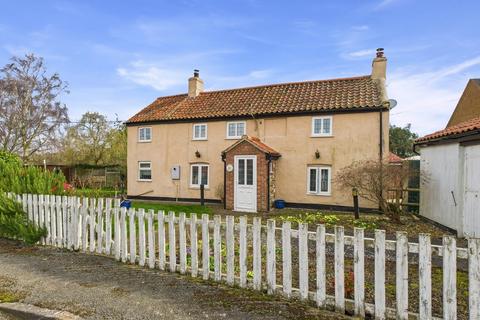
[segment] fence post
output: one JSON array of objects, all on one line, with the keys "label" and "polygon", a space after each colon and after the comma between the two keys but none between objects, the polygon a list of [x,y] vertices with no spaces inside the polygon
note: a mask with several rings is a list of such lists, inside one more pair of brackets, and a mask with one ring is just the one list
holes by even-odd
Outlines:
[{"label": "fence post", "polygon": [[134,208],[130,208],[129,211],[129,231],[130,242],[129,251],[130,259],[130,263],[135,264],[136,260],[136,226],[135,221],[136,213]]},{"label": "fence post", "polygon": [[396,245],[396,294],[397,316],[398,320],[408,320],[408,240],[406,232],[397,232],[396,235],[397,240]]},{"label": "fence post", "polygon": [[431,260],[431,244],[430,235],[426,234],[419,234],[419,320],[431,319],[432,315],[431,292],[431,269],[432,265]]},{"label": "fence post", "polygon": [[166,259],[165,232],[165,215],[164,211],[158,211],[157,217],[158,223],[158,244],[159,250],[158,248],[159,254],[159,269],[161,270],[165,270]]},{"label": "fence post", "polygon": [[210,259],[209,232],[209,218],[208,214],[202,214],[202,269],[203,277],[204,281],[209,279],[210,265]]},{"label": "fence post", "polygon": [[214,280],[216,281],[220,281],[221,279],[221,234],[220,230],[221,226],[221,218],[219,215],[215,215],[214,218]]},{"label": "fence post", "polygon": [[226,277],[227,284],[232,285],[234,284],[235,271],[234,266],[235,268],[235,257],[234,228],[235,222],[233,216],[226,216],[226,252],[227,258],[226,256],[227,262],[227,279]]},{"label": "fence post", "polygon": [[197,277],[198,273],[198,246],[197,225],[197,217],[196,213],[191,213],[190,216],[190,226],[191,248],[191,273],[192,277]]},{"label": "fence post", "polygon": [[275,227],[275,220],[269,218],[267,221],[267,263],[266,261],[267,267],[266,269],[267,273],[267,290],[268,294],[274,294],[276,290],[276,250]]},{"label": "fence post", "polygon": [[180,213],[179,214],[179,222],[178,226],[179,230],[179,244],[180,266],[180,272],[181,274],[185,274],[186,270],[186,257],[187,253],[186,244],[186,237],[185,224],[186,214],[182,212]]},{"label": "fence post", "polygon": [[457,257],[456,250],[456,239],[452,236],[444,236],[443,239],[443,315],[444,319],[457,319],[457,301],[456,296],[457,292],[456,287],[456,272],[457,274],[456,261]]},{"label": "fence post", "polygon": [[254,217],[253,220],[252,236],[253,254],[253,286],[255,290],[261,290],[262,286],[262,278],[261,243],[261,218],[257,217]]},{"label": "fence post", "polygon": [[291,297],[292,287],[292,274],[291,251],[291,221],[284,221],[282,225],[282,256],[283,292],[287,297]]},{"label": "fence post", "polygon": [[56,215],[57,229],[57,246],[62,248],[63,244],[63,222],[62,197],[60,196],[56,196],[56,211],[57,217]]},{"label": "fence post", "polygon": [[109,256],[111,251],[112,235],[112,226],[111,222],[112,210],[112,199],[107,197],[106,201],[105,220],[105,227],[106,231],[105,238],[105,253]]},{"label": "fence post", "polygon": [[95,224],[96,216],[96,202],[94,198],[91,198],[90,201],[89,215],[89,219],[88,224],[89,222],[90,235],[89,244],[90,248],[90,253],[94,253],[95,243],[95,232],[96,222]]},{"label": "fence post", "polygon": [[365,265],[364,258],[364,229],[360,228],[354,228],[354,289],[355,315],[364,318],[365,316],[365,293],[364,284],[365,280],[364,265]]},{"label": "fence post", "polygon": [[103,205],[104,199],[100,198],[98,199],[97,208],[97,253],[101,254],[103,251],[103,237],[104,239],[103,226],[104,219],[103,210]]},{"label": "fence post", "polygon": [[242,288],[246,287],[247,283],[247,216],[241,216],[239,220],[239,230],[240,228],[239,235],[239,259],[240,279],[240,287]]},{"label": "fence post", "polygon": [[374,289],[375,291],[375,319],[380,320],[384,320],[386,317],[386,310],[385,287],[385,230],[375,230],[375,265],[374,269],[375,285]]},{"label": "fence post", "polygon": [[480,239],[476,238],[468,239],[468,255],[469,289],[469,319],[480,319]]},{"label": "fence post", "polygon": [[322,308],[326,308],[326,284],[325,247],[325,225],[317,225],[316,234],[316,277],[317,281],[316,302],[318,307]]},{"label": "fence post", "polygon": [[145,211],[143,208],[139,208],[141,209],[138,209],[138,219],[139,241],[139,265],[143,267],[144,265],[145,267],[146,253],[146,246],[145,225]]},{"label": "fence post", "polygon": [[119,231],[120,235],[119,239],[119,243],[121,258],[121,260],[124,264],[127,260],[128,252],[127,253],[128,244],[127,246],[128,241],[127,236],[127,220],[126,222],[127,214],[127,209],[123,206],[120,210],[120,227]]},{"label": "fence post", "polygon": [[300,223],[298,229],[298,234],[299,256],[299,278],[300,300],[307,300],[308,298],[309,285],[308,284],[308,270],[309,272],[308,265],[308,224],[304,223]]},{"label": "fence post", "polygon": [[45,225],[47,230],[47,234],[45,243],[48,245],[51,245],[51,226],[50,222],[51,218],[50,199],[51,198],[47,195],[45,195],[44,200],[45,223]]},{"label": "fence post", "polygon": [[115,203],[113,209],[114,223],[114,227],[113,231],[114,237],[114,250],[115,258],[118,262],[121,258],[121,225],[120,218],[121,220],[120,213],[120,208],[118,204],[116,198]]},{"label": "fence post", "polygon": [[337,312],[344,313],[345,311],[345,300],[344,277],[344,228],[341,226],[335,226],[335,289],[335,309]]},{"label": "fence post", "polygon": [[169,213],[169,264],[169,268],[170,272],[175,272],[177,263],[176,258],[176,244],[175,223],[175,212],[171,211]]},{"label": "fence post", "polygon": [[88,199],[83,197],[82,202],[82,206],[81,211],[82,221],[81,240],[82,252],[86,254],[87,249],[88,235],[87,229],[88,219]]}]

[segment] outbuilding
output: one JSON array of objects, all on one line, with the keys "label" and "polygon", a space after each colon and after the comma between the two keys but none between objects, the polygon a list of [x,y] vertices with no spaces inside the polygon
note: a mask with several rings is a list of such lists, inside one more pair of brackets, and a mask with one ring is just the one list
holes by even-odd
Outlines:
[{"label": "outbuilding", "polygon": [[459,237],[480,237],[480,116],[460,123],[416,140],[416,145],[421,154],[420,169],[421,173],[420,190],[421,197],[420,202],[420,215],[457,231]]}]

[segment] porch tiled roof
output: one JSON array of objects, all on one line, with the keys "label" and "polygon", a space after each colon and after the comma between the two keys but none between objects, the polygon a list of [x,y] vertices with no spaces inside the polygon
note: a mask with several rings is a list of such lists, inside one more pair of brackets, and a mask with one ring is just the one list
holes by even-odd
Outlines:
[{"label": "porch tiled roof", "polygon": [[201,92],[197,97],[190,97],[186,94],[162,97],[159,98],[128,120],[127,124],[161,121],[207,119],[234,117],[248,117],[261,115],[282,114],[322,111],[351,110],[357,110],[380,107],[382,106],[381,93],[377,83],[369,76],[360,76],[358,77],[277,84],[226,90]]},{"label": "porch tiled roof", "polygon": [[280,157],[282,155],[281,154],[266,144],[261,141],[258,137],[255,137],[244,135],[241,140],[239,140],[233,144],[221,153],[225,153],[233,149],[238,145],[246,141],[261,151],[272,156],[276,157]]},{"label": "porch tiled roof", "polygon": [[473,131],[478,131],[480,135],[480,116],[460,123],[458,124],[433,133],[420,138],[415,141],[417,143],[422,143],[434,140],[445,138],[452,136]]}]

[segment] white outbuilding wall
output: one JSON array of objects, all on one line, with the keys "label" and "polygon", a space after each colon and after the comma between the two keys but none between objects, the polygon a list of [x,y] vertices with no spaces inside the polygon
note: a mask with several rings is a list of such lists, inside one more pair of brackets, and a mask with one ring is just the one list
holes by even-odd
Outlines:
[{"label": "white outbuilding wall", "polygon": [[[458,236],[471,236],[480,237],[480,204],[480,195],[480,178],[479,174],[480,170],[480,161],[472,161],[472,155],[480,154],[480,145],[462,146],[457,142],[447,144],[441,144],[421,147],[421,159],[420,168],[421,172],[420,191],[420,214],[425,217],[457,231]],[[467,182],[470,188],[465,188]],[[465,161],[466,154],[469,160]]]}]

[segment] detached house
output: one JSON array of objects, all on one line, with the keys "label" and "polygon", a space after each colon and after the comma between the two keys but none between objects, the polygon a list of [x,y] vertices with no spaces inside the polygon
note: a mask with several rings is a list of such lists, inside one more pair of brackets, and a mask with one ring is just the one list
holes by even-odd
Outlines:
[{"label": "detached house", "polygon": [[[287,206],[320,208],[325,207],[344,208],[352,206],[351,190],[342,190],[335,182],[335,173],[357,160],[376,159],[388,157],[389,103],[385,90],[386,68],[386,59],[383,55],[383,49],[379,49],[372,65],[372,71],[370,75],[347,78],[278,84],[214,91],[204,91],[204,83],[197,70],[188,81],[188,93],[159,98],[128,120],[128,195],[132,198],[189,201],[198,201],[200,184],[204,184],[206,201],[219,202],[224,199],[224,204],[227,209],[246,212],[267,211],[275,199],[284,199]],[[365,207],[376,207],[376,203],[360,203]]]}]

